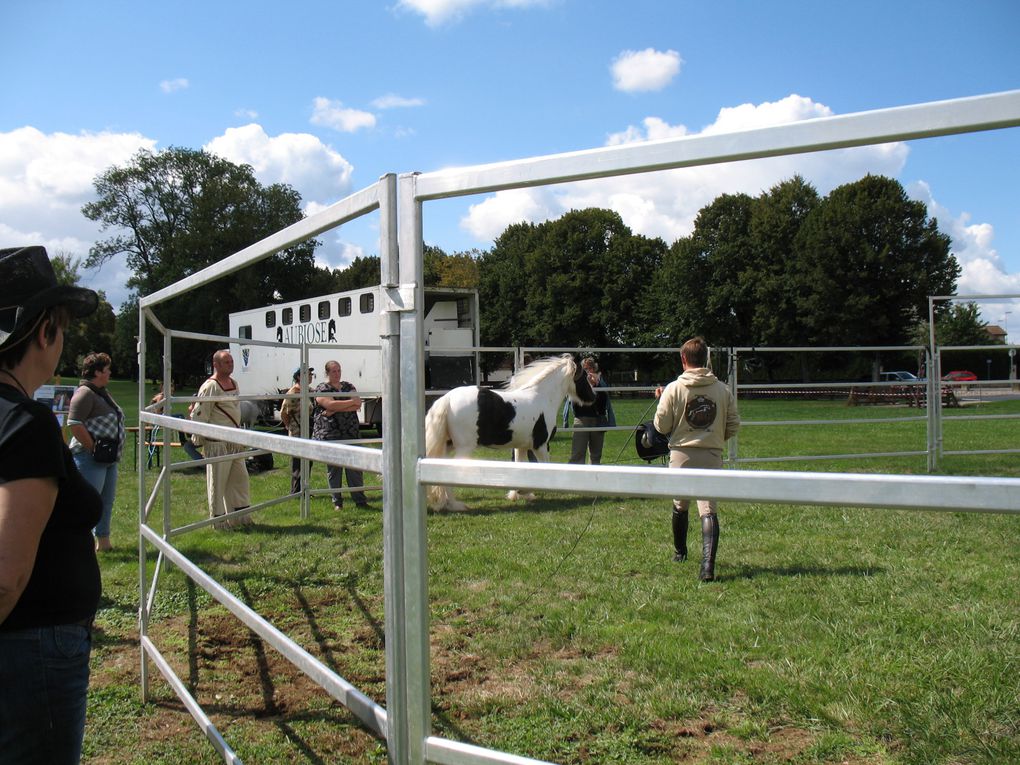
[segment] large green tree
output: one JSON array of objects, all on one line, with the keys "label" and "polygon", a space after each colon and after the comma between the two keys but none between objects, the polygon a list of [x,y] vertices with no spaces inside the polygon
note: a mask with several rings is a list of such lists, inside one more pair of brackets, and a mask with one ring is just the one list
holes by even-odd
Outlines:
[{"label": "large green tree", "polygon": [[901,185],[894,179],[869,175],[860,180],[834,189],[805,219],[794,242],[795,267],[789,275],[797,289],[796,305],[808,342],[821,346],[878,345],[905,345],[918,316],[926,315],[928,295],[953,294],[961,268],[950,251],[950,238],[938,231],[937,221],[928,217],[925,204],[908,199]]},{"label": "large green tree", "polygon": [[376,286],[381,283],[381,264],[379,256],[358,256],[346,267],[342,269],[335,269],[332,274],[332,288],[326,292],[342,292]]},{"label": "large green tree", "polygon": [[949,242],[921,203],[909,200],[897,181],[873,175],[838,188],[824,199],[798,175],[753,198],[742,194],[721,196],[700,211],[691,234],[673,243],[652,288],[663,314],[661,343],[679,343],[694,334],[702,334],[714,345],[761,346],[808,346],[905,345],[918,314],[926,310],[928,294],[947,294],[953,290],[960,269],[949,251]]},{"label": "large green tree", "polygon": [[[251,166],[235,164],[204,151],[174,147],[160,152],[140,151],[126,166],[109,168],[94,180],[97,199],[83,207],[84,216],[99,223],[112,235],[93,244],[86,265],[95,266],[123,254],[132,273],[127,285],[141,295],[149,294],[226,257],[302,218],[299,194],[287,184],[260,185]],[[157,308],[161,320],[172,328],[226,334],[228,313],[241,309],[304,297],[328,282],[314,263],[315,240],[300,244]],[[182,378],[195,378],[204,374],[210,353],[207,345],[182,344],[174,349],[176,373]]]},{"label": "large green tree", "polygon": [[817,191],[797,175],[753,199],[745,194],[723,194],[700,211],[691,234],[675,241],[654,281],[653,292],[663,309],[659,344],[678,344],[693,335],[703,335],[716,345],[798,345],[806,339],[797,319],[796,290],[789,276],[796,270],[793,243],[806,216],[819,204]]},{"label": "large green tree", "polygon": [[748,273],[753,265],[750,231],[754,200],[746,194],[727,194],[719,197],[699,212],[692,234],[675,242],[655,276],[653,290],[662,311],[662,344],[678,344],[693,335],[702,334],[714,345],[746,344],[757,306],[754,275]]},{"label": "large green tree", "polygon": [[424,283],[426,287],[442,287],[476,289],[479,283],[479,273],[478,260],[482,254],[477,250],[448,254],[438,246],[426,245],[424,249]]},{"label": "large green tree", "polygon": [[805,219],[819,205],[820,199],[816,190],[799,175],[774,186],[756,199],[752,214],[750,235],[752,264],[742,272],[747,291],[754,296],[754,309],[749,324],[750,333],[743,340],[752,345],[793,346],[806,344],[806,335],[797,316],[797,292],[794,282],[790,277],[796,270],[794,242]]},{"label": "large green tree", "polygon": [[528,302],[526,280],[528,253],[536,248],[541,238],[538,227],[533,223],[523,222],[509,225],[495,241],[493,248],[482,256],[479,262],[479,297],[481,308],[480,329],[483,345],[518,345],[530,342],[530,331],[523,320]]},{"label": "large green tree", "polygon": [[[79,375],[84,357],[91,352],[105,352],[111,355],[116,376],[129,372],[132,368],[132,356],[123,357],[115,352],[114,345],[115,320],[114,311],[103,290],[98,290],[99,302],[97,310],[83,319],[71,322],[64,334],[64,347],[56,372],[61,376],[74,378]],[[51,257],[58,283],[70,286],[79,286],[81,277],[80,273],[81,259],[69,253],[58,251]]]},{"label": "large green tree", "polygon": [[520,223],[508,227],[478,262],[480,299],[483,306],[482,333],[486,343],[499,345],[524,344],[572,346],[639,345],[645,326],[647,287],[666,250],[664,242],[633,234],[616,212],[592,208],[568,212],[559,219],[539,224]]},{"label": "large green tree", "polygon": [[[989,345],[990,339],[987,330],[988,323],[981,319],[980,310],[976,303],[969,301],[964,303],[954,302],[940,315],[936,314],[936,345],[944,346]],[[911,332],[910,344],[927,346],[930,342],[929,325],[928,320],[920,320]]]}]

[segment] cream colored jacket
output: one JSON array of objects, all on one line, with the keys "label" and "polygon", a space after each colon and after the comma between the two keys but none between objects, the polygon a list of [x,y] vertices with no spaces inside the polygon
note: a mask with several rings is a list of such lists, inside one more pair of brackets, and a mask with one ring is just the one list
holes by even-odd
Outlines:
[{"label": "cream colored jacket", "polygon": [[234,388],[226,390],[220,386],[214,378],[209,378],[202,384],[197,393],[198,398],[191,412],[190,419],[217,425],[238,427],[240,423],[240,404],[238,400],[204,401],[200,399],[207,397],[231,396],[236,398],[239,394],[239,389],[236,382],[231,378]]},{"label": "cream colored jacket", "polygon": [[684,371],[677,379],[666,386],[659,400],[654,418],[654,426],[657,431],[668,436],[670,449],[693,448],[722,449],[726,441],[737,433],[741,424],[736,402],[730,390],[708,368],[692,368]]}]

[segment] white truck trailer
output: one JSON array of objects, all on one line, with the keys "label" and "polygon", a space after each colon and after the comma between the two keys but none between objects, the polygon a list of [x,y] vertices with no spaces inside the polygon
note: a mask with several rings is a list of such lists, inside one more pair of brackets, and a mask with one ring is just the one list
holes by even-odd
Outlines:
[{"label": "white truck trailer", "polygon": [[[231,343],[230,349],[235,361],[234,375],[244,394],[274,394],[291,387],[294,370],[300,365],[300,345],[328,345],[336,347],[308,347],[309,366],[315,370],[317,383],[325,380],[324,364],[332,358],[340,362],[344,379],[354,384],[364,402],[361,417],[363,426],[379,428],[382,420],[381,394],[382,384],[381,352],[378,348],[383,300],[382,287],[376,286],[240,311],[229,315],[230,337],[273,342],[281,345]],[[478,296],[475,290],[455,288],[426,289],[424,294],[426,375],[426,386],[431,389],[445,389],[479,382],[478,354],[470,349],[479,347],[479,317]],[[355,348],[345,346],[372,346]]]}]

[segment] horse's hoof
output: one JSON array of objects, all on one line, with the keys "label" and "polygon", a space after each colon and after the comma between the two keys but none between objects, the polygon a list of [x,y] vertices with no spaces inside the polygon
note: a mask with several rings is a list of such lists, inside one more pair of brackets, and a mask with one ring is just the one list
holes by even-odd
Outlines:
[{"label": "horse's hoof", "polygon": [[512,490],[507,493],[506,497],[509,501],[516,502],[520,497],[519,492]]}]

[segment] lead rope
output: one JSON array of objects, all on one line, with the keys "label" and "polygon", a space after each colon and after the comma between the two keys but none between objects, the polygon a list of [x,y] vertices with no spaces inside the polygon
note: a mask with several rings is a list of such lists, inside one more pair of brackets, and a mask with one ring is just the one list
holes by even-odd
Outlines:
[{"label": "lead rope", "polygon": [[[557,575],[567,560],[571,557],[592,525],[596,508],[600,498],[597,494],[593,499],[590,513],[586,522],[570,546],[547,577],[547,580]],[[541,588],[535,586],[520,602],[513,606],[511,613],[527,605]],[[619,460],[636,432],[636,427],[630,434],[618,453],[614,462]],[[648,412],[656,402],[655,397],[638,418],[638,426],[642,423]]]}]

